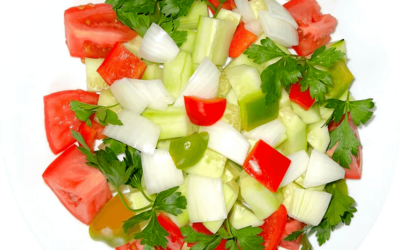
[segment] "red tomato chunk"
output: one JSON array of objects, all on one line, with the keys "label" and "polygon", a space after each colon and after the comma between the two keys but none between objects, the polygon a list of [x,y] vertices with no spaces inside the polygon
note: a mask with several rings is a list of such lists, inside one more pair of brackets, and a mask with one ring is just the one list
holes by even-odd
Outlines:
[{"label": "red tomato chunk", "polygon": [[53,161],[45,171],[42,176],[47,185],[49,186],[61,202],[68,210],[72,215],[85,224],[89,225],[92,220],[106,203],[112,196],[106,180],[100,171],[87,165],[86,164],[86,156],[79,151],[74,144]]},{"label": "red tomato chunk", "polygon": [[87,57],[92,58],[105,58],[116,42],[126,42],[135,38],[136,34],[134,31],[117,20],[116,14],[111,5],[107,4],[87,4],[89,5],[73,7],[66,10],[64,15],[65,23],[65,28],[66,42],[71,56],[83,58]]},{"label": "red tomato chunk", "polygon": [[248,156],[243,166],[244,170],[271,191],[275,193],[278,189],[290,165],[291,160],[286,157],[263,141],[259,140],[253,149]]},{"label": "red tomato chunk", "polygon": [[47,139],[50,147],[53,153],[57,154],[63,151],[70,146],[76,141],[72,136],[70,130],[78,131],[79,128],[82,122],[76,118],[75,113],[70,108],[70,103],[72,100],[96,105],[99,98],[98,94],[80,90],[71,90],[69,91],[62,91],[51,94],[44,97],[44,103],[45,125]]},{"label": "red tomato chunk", "polygon": [[261,234],[262,238],[263,236],[264,242],[265,250],[275,250],[280,242],[282,238],[283,233],[284,233],[287,220],[287,211],[284,205],[280,205],[279,209],[275,212],[269,217],[264,220],[264,224],[260,227],[263,231]]},{"label": "red tomato chunk", "polygon": [[300,248],[301,243],[302,239],[302,235],[300,235],[298,239],[295,241],[285,241],[284,239],[291,234],[296,231],[298,231],[302,230],[305,226],[305,224],[289,217],[288,216],[286,226],[284,232],[282,236],[282,240],[278,245],[289,250],[299,250]]},{"label": "red tomato chunk", "polygon": [[125,78],[140,79],[143,75],[147,67],[147,65],[136,56],[127,49],[120,43],[116,43],[113,48],[107,56],[102,64],[97,71],[102,77],[110,87],[115,81]]}]

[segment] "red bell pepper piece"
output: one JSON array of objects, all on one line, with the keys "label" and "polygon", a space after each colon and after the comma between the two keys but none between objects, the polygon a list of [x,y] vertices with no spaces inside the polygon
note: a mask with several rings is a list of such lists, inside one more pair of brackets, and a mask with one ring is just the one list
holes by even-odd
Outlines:
[{"label": "red bell pepper piece", "polygon": [[140,79],[143,75],[147,67],[147,65],[136,56],[127,49],[120,43],[116,43],[113,48],[107,56],[102,64],[97,71],[100,74],[107,84],[111,86],[114,82],[123,78],[127,78]]},{"label": "red bell pepper piece", "polygon": [[275,193],[278,189],[290,165],[291,160],[286,157],[269,145],[260,139],[255,145],[253,149],[248,156],[243,166],[244,170],[271,191]]},{"label": "red bell pepper piece", "polygon": [[287,211],[284,205],[280,205],[279,209],[270,216],[264,220],[264,224],[260,227],[263,231],[261,234],[262,238],[263,236],[264,242],[265,250],[275,250],[280,242],[282,238],[283,233],[284,233],[287,220]]},{"label": "red bell pepper piece", "polygon": [[253,42],[257,40],[257,36],[253,33],[245,29],[245,23],[241,22],[238,27],[233,37],[230,47],[229,53],[229,57],[231,57],[235,58],[240,56]]},{"label": "red bell pepper piece", "polygon": [[297,220],[288,217],[284,232],[282,236],[282,240],[278,245],[286,249],[291,250],[299,250],[301,243],[302,239],[302,235],[300,235],[296,241],[285,241],[284,239],[291,234],[296,231],[298,231],[302,230],[305,226],[305,224]]},{"label": "red bell pepper piece", "polygon": [[105,127],[101,125],[92,119],[91,122],[92,124],[90,128],[84,121],[79,128],[79,132],[83,137],[84,138],[86,143],[93,153],[94,149],[95,140],[100,140],[106,138],[102,133]]},{"label": "red bell pepper piece", "polygon": [[297,104],[302,108],[305,110],[309,110],[315,102],[315,101],[316,100],[311,97],[309,87],[306,91],[302,92],[301,89],[301,85],[298,83],[294,84],[292,84],[290,90],[289,97],[291,101]]},{"label": "red bell pepper piece", "polygon": [[210,126],[214,124],[221,119],[225,111],[227,103],[225,98],[202,99],[192,96],[184,96],[185,106],[186,111],[189,118],[192,123],[199,126]]},{"label": "red bell pepper piece", "polygon": [[[233,9],[237,8],[234,0],[228,0],[223,3],[221,8],[229,10],[233,10]],[[214,9],[217,9],[220,3],[220,1],[218,0],[206,0],[209,2],[216,8]],[[211,10],[212,14],[214,14],[214,12],[210,7],[209,9]]]}]

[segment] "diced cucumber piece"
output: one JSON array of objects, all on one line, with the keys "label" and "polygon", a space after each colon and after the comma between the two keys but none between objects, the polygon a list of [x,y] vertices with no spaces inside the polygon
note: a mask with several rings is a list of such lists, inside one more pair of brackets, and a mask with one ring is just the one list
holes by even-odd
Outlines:
[{"label": "diced cucumber piece", "polygon": [[264,224],[264,221],[257,218],[252,211],[251,211],[239,202],[236,202],[233,206],[233,207],[229,216],[229,220],[231,224],[234,228],[238,230],[249,226],[256,227],[260,226]]},{"label": "diced cucumber piece", "polygon": [[162,79],[163,69],[158,66],[160,65],[154,64],[150,65],[148,65],[143,75],[142,79],[145,80],[149,80]]},{"label": "diced cucumber piece", "polygon": [[220,154],[210,149],[207,149],[204,154],[200,161],[193,166],[184,170],[186,173],[199,175],[212,178],[220,178],[222,175],[224,171],[225,165],[227,158]]},{"label": "diced cucumber piece", "polygon": [[[225,206],[226,204],[226,211],[229,213],[236,201],[238,197],[239,193],[239,185],[234,181],[229,181],[231,182],[224,183],[223,187]],[[225,220],[217,220],[219,221],[205,222],[202,224],[210,231],[215,234],[221,227],[224,221]]]},{"label": "diced cucumber piece", "polygon": [[281,109],[286,107],[290,107],[291,106],[291,102],[289,98],[289,94],[287,92],[283,87],[281,90],[281,97],[279,101],[279,108]]},{"label": "diced cucumber piece", "polygon": [[239,165],[230,160],[227,160],[223,174],[221,178],[223,183],[225,183],[231,181],[236,181],[239,177],[240,174],[243,170]]},{"label": "diced cucumber piece", "polygon": [[176,99],[181,93],[183,89],[187,83],[189,79],[192,74],[192,63],[191,58],[192,60],[191,54],[185,51],[180,51],[176,58],[173,60],[164,64],[162,79],[165,86],[169,93]]},{"label": "diced cucumber piece", "polygon": [[307,131],[307,140],[310,145],[315,149],[321,152],[325,153],[330,142],[330,138],[328,128],[327,126],[324,126],[325,122],[325,120],[321,120],[321,121],[315,123],[308,126]]},{"label": "diced cucumber piece", "polygon": [[[181,214],[179,214],[176,216],[169,213],[163,213],[167,216],[177,225],[180,227],[185,226],[189,223],[189,216],[188,211],[187,209],[183,209]],[[186,176],[184,176],[185,179],[183,184],[179,186],[179,187],[176,192],[180,192],[182,196],[187,197],[187,193],[188,177]]]},{"label": "diced cucumber piece", "polygon": [[230,44],[232,40],[236,27],[232,22],[206,17],[201,17],[199,23],[197,30],[197,35],[195,44],[195,48],[193,52],[193,63],[200,64],[205,57],[210,58],[213,63],[217,65],[224,65],[228,57]]},{"label": "diced cucumber piece", "polygon": [[219,13],[218,14],[216,18],[218,19],[227,21],[231,22],[235,24],[235,29],[239,24],[241,19],[241,15],[232,11],[221,8]]},{"label": "diced cucumber piece", "polygon": [[[346,46],[346,43],[344,39],[342,39],[342,40],[328,44],[326,47],[328,48],[332,48],[333,47],[337,49],[335,50],[343,51],[341,52],[347,53]],[[343,57],[344,62],[348,63],[347,62],[347,54]]]},{"label": "diced cucumber piece", "polygon": [[199,19],[201,16],[208,17],[208,11],[207,4],[203,1],[194,1],[188,13],[188,15],[180,17],[179,20],[179,28],[182,29],[196,29],[198,25]]},{"label": "diced cucumber piece", "polygon": [[249,94],[258,90],[260,90],[261,83],[261,79],[259,74],[256,69],[250,66],[244,65],[233,67],[225,70],[226,75],[231,85],[237,96],[239,101]]},{"label": "diced cucumber piece", "polygon": [[268,10],[268,8],[266,4],[265,0],[251,0],[249,4],[253,11],[255,15],[256,19],[258,19],[258,16],[259,10]]},{"label": "diced cucumber piece", "polygon": [[238,106],[239,104],[238,105],[238,100],[235,92],[232,88],[228,93],[226,97],[227,101],[227,103],[232,104]]},{"label": "diced cucumber piece", "polygon": [[244,199],[259,220],[263,220],[268,217],[277,210],[280,204],[276,197],[274,193],[270,191],[255,179],[247,174],[241,174],[240,185],[241,190],[241,194]]},{"label": "diced cucumber piece", "polygon": [[108,89],[110,87],[109,86],[100,75],[97,71],[97,70],[103,62],[104,60],[103,58],[95,59],[89,58],[85,58],[86,74],[87,91],[91,91],[95,92],[100,91],[104,89]]},{"label": "diced cucumber piece", "polygon": [[281,149],[284,155],[289,155],[298,151],[303,150],[307,150],[307,140],[306,129],[307,125],[300,119],[290,107],[287,107],[279,110],[279,118],[284,125],[285,125],[287,129],[286,133],[289,138],[282,144]]},{"label": "diced cucumber piece", "polygon": [[142,113],[142,116],[148,119],[154,123],[161,127],[161,132],[159,140],[176,138],[190,135],[198,131],[198,126],[193,125],[187,117],[186,112],[184,108],[169,107],[164,111],[153,110],[147,109]]},{"label": "diced cucumber piece", "polygon": [[325,95],[326,99],[336,98],[336,99],[341,97],[349,88],[354,79],[354,77],[348,68],[345,62],[341,60],[340,60],[334,64],[329,70],[330,75],[331,73],[333,83],[332,86],[328,86],[328,91]]},{"label": "diced cucumber piece", "polygon": [[230,84],[229,80],[226,75],[225,70],[220,66],[217,68],[219,69],[221,73],[220,80],[219,84],[218,97],[226,97],[229,92],[232,88],[231,84]]},{"label": "diced cucumber piece", "polygon": [[230,103],[227,103],[227,105],[223,116],[220,120],[230,125],[240,132],[241,130],[241,121],[240,110],[238,106]]},{"label": "diced cucumber piece", "polygon": [[159,149],[165,149],[169,150],[170,145],[171,141],[172,140],[159,140],[157,143],[156,148]]},{"label": "diced cucumber piece", "polygon": [[185,51],[189,53],[192,53],[194,49],[195,39],[196,41],[197,32],[192,30],[186,29],[178,29],[181,31],[186,31],[188,35],[187,36],[187,40],[180,46],[180,50],[183,51]]},{"label": "diced cucumber piece", "polygon": [[294,189],[303,189],[303,187],[294,182],[291,183],[280,189],[281,191],[282,189],[283,200],[282,204],[287,208],[289,208],[291,201],[293,197]]},{"label": "diced cucumber piece", "polygon": [[298,116],[302,119],[304,123],[309,124],[311,124],[317,122],[321,119],[320,114],[320,108],[319,110],[320,105],[316,104],[316,103],[308,110],[307,111],[302,108],[297,104],[293,102],[291,102],[291,106],[293,110],[296,114]]},{"label": "diced cucumber piece", "polygon": [[279,102],[277,101],[266,107],[265,104],[265,98],[266,94],[262,93],[260,90],[253,93],[246,96],[246,97],[239,101],[239,103],[241,118],[242,127],[244,130],[249,131],[257,127],[273,120],[277,118],[279,113]]},{"label": "diced cucumber piece", "polygon": [[239,57],[235,58],[229,63],[225,69],[227,69],[238,66],[243,65],[247,65],[256,68],[259,74],[261,74],[264,69],[264,67],[260,64],[255,63],[253,59],[248,58],[248,56],[247,55],[242,53]]},{"label": "diced cucumber piece", "polygon": [[[114,97],[110,89],[108,89],[100,92],[99,100],[98,101],[98,105],[103,106],[112,106],[118,104],[118,100]],[[118,114],[122,109],[121,105],[118,105],[109,109],[111,110]]]},{"label": "diced cucumber piece", "polygon": [[135,38],[123,44],[125,48],[127,48],[129,51],[137,56],[142,42],[142,37],[138,35]]}]

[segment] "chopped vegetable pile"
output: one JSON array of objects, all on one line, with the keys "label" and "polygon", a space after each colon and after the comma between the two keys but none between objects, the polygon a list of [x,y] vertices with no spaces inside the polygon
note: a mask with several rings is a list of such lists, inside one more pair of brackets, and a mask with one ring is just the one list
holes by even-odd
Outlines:
[{"label": "chopped vegetable pile", "polygon": [[367,124],[373,115],[374,99],[354,100],[349,90],[354,78],[347,65],[345,40],[330,42],[338,20],[328,14],[322,14],[317,0],[291,0],[282,6],[275,0],[106,0],[105,4],[91,4],[71,8],[65,11],[66,42],[71,56],[80,58],[85,63],[87,90],[60,91],[44,97],[45,127],[50,149],[58,156],[43,173],[43,179],[70,213],[89,227],[90,237],[118,250],[182,250],[186,249],[203,250],[223,249],[238,250],[313,249],[308,238],[315,233],[320,247],[334,236],[333,231],[341,225],[349,226],[357,211],[356,202],[349,194],[345,179],[362,179],[362,146],[357,127]]}]

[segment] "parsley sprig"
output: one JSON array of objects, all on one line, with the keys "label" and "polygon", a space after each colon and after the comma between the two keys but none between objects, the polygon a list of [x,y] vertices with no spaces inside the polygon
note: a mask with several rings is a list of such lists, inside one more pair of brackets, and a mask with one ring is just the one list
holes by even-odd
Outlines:
[{"label": "parsley sprig", "polygon": [[262,45],[251,45],[244,53],[251,59],[258,64],[262,64],[273,59],[278,61],[268,66],[261,74],[262,85],[261,86],[263,93],[266,93],[266,105],[268,106],[277,101],[281,96],[281,87],[288,88],[291,84],[299,82],[299,79],[302,78],[300,82],[302,91],[306,91],[309,87],[312,98],[321,103],[325,102],[325,95],[328,91],[328,86],[332,86],[332,77],[326,69],[330,67],[339,60],[344,57],[344,53],[333,48],[326,49],[325,45],[316,50],[310,59],[295,55],[287,54],[276,45],[269,37],[260,41]]},{"label": "parsley sprig", "polygon": [[179,25],[179,18],[187,15],[194,1],[195,0],[116,0],[106,0],[106,3],[111,4],[119,20],[126,25],[137,32],[142,38],[153,22],[159,25],[168,33],[178,46],[181,46],[187,39],[187,31],[178,31],[177,29]]},{"label": "parsley sprig", "polygon": [[86,122],[86,123],[89,127],[91,126],[91,122],[90,117],[95,113],[95,117],[99,120],[100,125],[105,126],[109,124],[118,125],[123,125],[121,121],[118,118],[117,114],[113,111],[110,109],[112,108],[119,105],[119,104],[114,105],[110,106],[105,106],[93,105],[76,101],[72,101],[71,100],[70,105],[71,110],[75,112],[76,117],[81,121]]},{"label": "parsley sprig", "polygon": [[373,99],[369,99],[356,101],[350,101],[350,94],[349,92],[345,101],[334,99],[327,100],[326,108],[334,109],[334,110],[331,116],[327,121],[325,125],[329,125],[332,121],[339,123],[343,117],[343,120],[337,128],[330,132],[330,138],[331,142],[328,149],[331,149],[337,145],[332,158],[343,167],[349,169],[349,165],[351,164],[351,154],[357,156],[359,146],[362,145],[352,131],[349,122],[349,116],[346,114],[350,114],[351,118],[356,126],[360,126],[360,124],[364,124],[372,117],[373,113],[371,110],[375,107]]},{"label": "parsley sprig", "polygon": [[258,235],[263,231],[259,227],[251,227],[251,226],[237,230],[230,224],[228,219],[225,224],[226,228],[221,228],[217,233],[212,235],[208,235],[194,231],[192,227],[188,226],[181,228],[182,235],[186,238],[184,240],[188,243],[197,243],[190,249],[197,250],[212,250],[218,247],[222,240],[223,239],[227,240],[225,245],[225,249],[236,250],[240,249],[245,250],[263,250],[264,246],[262,245],[264,241],[262,237]]},{"label": "parsley sprig", "polygon": [[288,241],[294,241],[303,234],[302,246],[303,245],[302,250],[312,249],[307,237],[316,232],[317,240],[320,246],[330,239],[332,231],[340,224],[350,225],[351,220],[354,216],[354,214],[357,210],[355,207],[355,201],[352,197],[348,196],[347,190],[347,186],[345,180],[341,180],[328,184],[325,191],[333,195],[329,206],[325,214],[323,219],[319,225],[315,226],[305,226],[302,230],[294,232],[288,236],[283,240]]},{"label": "parsley sprig", "polygon": [[[186,208],[187,203],[186,199],[180,192],[176,192],[179,187],[172,188],[159,193],[154,201],[147,195],[142,186],[142,180],[143,172],[140,153],[137,150],[118,141],[108,138],[103,141],[108,146],[103,150],[96,150],[93,155],[90,150],[81,134],[71,130],[73,137],[84,147],[77,147],[87,158],[86,164],[92,167],[99,169],[109,182],[115,189],[122,202],[127,209],[138,214],[124,222],[123,226],[125,233],[134,226],[143,221],[150,220],[149,223],[143,231],[135,235],[135,239],[141,240],[141,244],[146,246],[144,249],[154,249],[154,247],[161,247],[166,248],[168,241],[166,238],[169,234],[159,223],[157,219],[157,212],[163,211],[173,215],[177,215],[183,212],[182,210]],[[129,185],[133,188],[138,189],[149,202],[150,204],[142,208],[136,209],[131,208],[126,199],[120,190],[122,185]],[[121,162],[116,156],[121,153],[126,153],[124,158]]]}]

